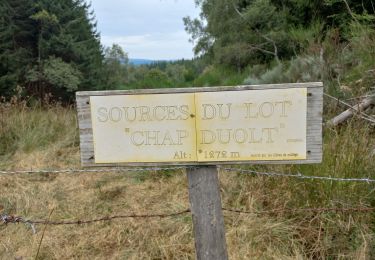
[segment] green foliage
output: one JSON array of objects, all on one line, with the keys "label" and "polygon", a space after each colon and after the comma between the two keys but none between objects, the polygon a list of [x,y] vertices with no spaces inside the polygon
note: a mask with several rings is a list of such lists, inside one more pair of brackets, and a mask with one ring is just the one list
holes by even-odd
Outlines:
[{"label": "green foliage", "polygon": [[323,40],[323,36],[324,24],[321,20],[316,20],[306,27],[304,27],[301,25],[296,26],[292,26],[289,32],[289,35],[292,41],[293,46],[295,54],[307,51],[312,48],[319,48]]},{"label": "green foliage", "polygon": [[4,18],[0,18],[0,91],[2,96],[10,97],[14,88],[18,85],[24,86],[27,94],[38,97],[42,97],[50,92],[60,97],[67,98],[71,97],[74,90],[94,89],[102,87],[102,66],[103,56],[98,34],[88,5],[82,0],[39,0],[35,1],[19,0],[3,0],[0,5],[0,15]]},{"label": "green foliage", "polygon": [[24,76],[28,66],[33,62],[33,48],[30,48],[36,40],[35,33],[36,28],[35,23],[30,17],[34,12],[34,8],[32,2],[27,0],[4,0],[0,2],[0,96],[4,96],[8,97],[13,95],[16,86],[24,81]]},{"label": "green foliage", "polygon": [[244,80],[244,84],[253,85],[258,84],[279,83],[283,82],[285,81],[284,72],[284,64],[280,63],[278,64],[272,68],[267,70],[262,74],[258,76],[251,75],[247,78]]},{"label": "green foliage", "polygon": [[168,76],[172,81],[180,84],[186,81],[188,81],[189,73],[188,69],[183,65],[178,64],[174,64],[168,63],[165,70]]},{"label": "green foliage", "polygon": [[30,16],[30,18],[40,23],[42,27],[48,25],[53,25],[58,24],[58,20],[56,15],[55,14],[51,14],[47,11],[44,9]]},{"label": "green foliage", "polygon": [[250,69],[250,76],[244,80],[244,84],[265,84],[278,83],[301,82],[307,82],[322,81],[322,71],[324,67],[324,63],[319,57],[313,56],[300,56],[291,60],[282,63],[278,63],[274,66],[261,72],[257,69],[254,72]]},{"label": "green foliage", "polygon": [[149,70],[144,76],[143,82],[142,80],[138,85],[142,88],[164,88],[171,87],[172,85],[167,73],[164,72],[156,68]]},{"label": "green foliage", "polygon": [[338,71],[340,79],[348,85],[353,86],[352,91],[354,95],[362,94],[371,90],[375,84],[375,31],[373,27],[368,25],[363,25],[356,23],[352,23],[350,27],[350,39],[348,47],[335,54],[340,57],[342,70]]},{"label": "green foliage", "polygon": [[201,86],[205,87],[210,86],[228,86],[241,85],[244,79],[248,74],[248,70],[246,69],[241,72],[236,71],[229,67],[221,66],[208,66],[202,73],[193,83],[194,86]]},{"label": "green foliage", "polygon": [[127,68],[127,83],[121,87],[127,89],[142,88],[154,88],[177,87],[190,87],[195,84],[195,80],[202,73],[206,66],[206,64],[203,59],[197,58],[199,59],[187,60],[180,60],[168,62],[166,61],[156,62],[149,65],[136,66],[128,65]]},{"label": "green foliage", "polygon": [[128,79],[128,56],[120,46],[114,43],[112,46],[105,49],[103,75],[105,83],[108,89],[118,89],[122,86],[127,83]]},{"label": "green foliage", "polygon": [[[286,56],[290,56],[291,50],[288,43],[290,41],[285,32],[287,30],[284,11],[279,11],[276,5],[269,0],[243,1],[215,0],[198,1],[202,9],[201,15],[201,19],[192,19],[188,17],[184,19],[186,31],[191,34],[193,40],[197,42],[196,51],[212,56],[216,64],[223,64],[231,66],[237,69],[242,69],[250,64],[255,64],[262,60],[279,59]],[[201,46],[205,46],[204,50]]]},{"label": "green foliage", "polygon": [[65,62],[60,58],[51,57],[44,61],[40,68],[37,66],[30,70],[25,78],[30,82],[40,82],[46,85],[52,86],[58,89],[64,89],[69,92],[72,92],[78,89],[78,87],[81,81],[82,75],[79,70],[75,68],[71,65]]},{"label": "green foliage", "polygon": [[260,63],[269,63],[273,60],[279,61],[292,58],[304,52],[315,51],[315,56],[319,51],[322,43],[332,30],[337,30],[338,34],[337,40],[341,42],[350,40],[350,24],[354,21],[361,24],[374,24],[374,7],[371,1],[353,1],[347,0],[343,1],[333,0],[317,1],[295,0],[280,1],[274,0],[199,0],[195,2],[201,9],[200,17],[195,19],[188,17],[184,18],[185,29],[191,36],[191,40],[195,42],[195,49],[197,54],[204,54],[212,59],[211,63],[230,66],[234,68],[241,69],[249,65],[254,65]]},{"label": "green foliage", "polygon": [[209,86],[216,86],[220,85],[220,78],[222,75],[218,70],[211,66],[212,67],[207,67],[203,73],[194,81],[194,85],[197,86],[202,86],[204,87]]},{"label": "green foliage", "polygon": [[77,90],[79,85],[81,81],[82,76],[80,72],[71,65],[65,62],[60,58],[55,58],[51,57],[47,59],[44,65],[44,73],[46,81],[51,85],[56,86],[60,88],[65,88],[69,92]]}]

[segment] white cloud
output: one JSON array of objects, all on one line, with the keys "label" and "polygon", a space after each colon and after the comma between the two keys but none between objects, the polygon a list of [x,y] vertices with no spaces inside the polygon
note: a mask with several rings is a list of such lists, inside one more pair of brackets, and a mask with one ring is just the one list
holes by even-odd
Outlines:
[{"label": "white cloud", "polygon": [[131,58],[143,58],[159,60],[179,59],[183,58],[188,59],[192,57],[192,53],[191,50],[193,46],[188,40],[188,35],[183,31],[177,31],[179,32],[165,33],[160,33],[139,35],[123,36],[102,36],[102,43],[106,46],[110,46],[114,43],[118,44],[128,53]]},{"label": "white cloud", "polygon": [[101,34],[102,45],[109,46],[115,43],[121,45],[131,58],[166,59],[192,58],[193,54],[192,50],[193,46],[189,41],[189,36],[184,30],[182,18],[186,16],[191,16],[196,17],[198,13],[193,0],[97,0],[91,0],[92,4],[98,23],[98,29]]},{"label": "white cloud", "polygon": [[101,39],[103,44],[107,46],[112,45],[110,44],[116,43],[125,46],[136,45],[143,44],[148,41],[151,36],[150,34],[144,34],[146,35],[142,35],[122,36],[103,36]]}]

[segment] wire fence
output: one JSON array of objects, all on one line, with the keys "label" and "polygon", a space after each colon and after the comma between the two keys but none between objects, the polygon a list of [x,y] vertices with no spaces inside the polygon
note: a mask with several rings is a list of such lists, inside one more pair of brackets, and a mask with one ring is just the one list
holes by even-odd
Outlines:
[{"label": "wire fence", "polygon": [[247,169],[235,168],[231,167],[229,168],[219,168],[224,171],[229,172],[236,172],[245,174],[249,174],[265,176],[272,177],[288,177],[302,179],[320,180],[327,181],[349,182],[364,182],[369,184],[371,183],[375,183],[375,179],[371,179],[370,177],[358,178],[343,178],[327,176],[317,176],[305,175],[299,172],[295,174],[284,173],[270,172],[263,172]]},{"label": "wire fence", "polygon": [[[183,167],[179,166],[177,167],[157,167],[135,168],[122,167],[114,168],[92,169],[51,169],[17,170],[1,170],[0,175],[9,175],[32,174],[62,174],[85,173],[105,173],[116,172],[120,173],[137,172],[162,171],[171,170],[175,171],[180,170],[196,169],[198,167]],[[284,177],[303,179],[320,180],[327,181],[350,182],[356,182],[375,183],[375,179],[369,177],[357,178],[342,178],[330,176],[320,176],[306,175],[299,172],[293,174],[289,173],[269,172],[264,172],[247,169],[232,167],[225,167],[219,166],[218,169],[227,172],[235,172],[244,174],[248,174],[264,176],[273,177]]]},{"label": "wire fence", "polygon": [[[168,213],[148,214],[133,214],[135,213],[120,215],[105,216],[97,218],[84,220],[49,220],[38,220],[28,219],[23,217],[11,215],[4,214],[0,215],[0,218],[3,224],[3,225],[23,223],[24,224],[30,226],[34,234],[36,234],[36,224],[47,225],[52,225],[56,226],[61,225],[78,225],[91,224],[99,222],[103,222],[112,221],[118,219],[126,219],[130,218],[137,219],[163,218],[167,218],[180,216],[192,212],[189,208],[184,210],[173,212]],[[223,207],[222,210],[227,212],[234,213],[242,214],[261,215],[269,214],[286,213],[286,212],[290,213],[311,212],[315,213],[330,212],[340,212],[363,213],[368,213],[375,212],[375,208],[369,207],[361,207],[339,208],[287,208],[270,210],[262,211],[248,211],[244,210],[227,208]]]},{"label": "wire fence", "polygon": [[[135,219],[164,218],[180,216],[191,212],[190,208],[179,211],[166,213],[148,214],[137,214],[133,213],[109,216],[104,216],[92,219],[80,220],[37,220],[29,219],[24,217],[4,214],[0,215],[0,219],[4,225],[22,223],[31,227],[33,233],[37,233],[35,225],[39,224],[44,225],[80,225],[106,221],[112,221],[118,219],[126,219],[131,218]],[[85,173],[109,173],[116,172],[120,173],[139,172],[162,171],[170,170],[177,171],[182,171],[195,169],[199,167],[161,167],[131,168],[127,167],[91,169],[56,169],[12,170],[1,170],[0,175],[7,176],[27,174],[62,174]],[[375,180],[368,177],[364,178],[342,178],[326,176],[318,176],[304,175],[299,172],[295,174],[272,172],[264,172],[247,169],[225,166],[218,166],[218,170],[226,172],[232,172],[240,174],[249,174],[259,176],[273,177],[306,179],[327,181],[350,182],[360,182],[370,184],[375,182]],[[370,207],[326,208],[287,208],[268,210],[264,211],[235,209],[223,207],[222,210],[225,212],[243,214],[262,215],[267,214],[288,213],[311,212],[317,213],[326,212],[337,212],[368,213],[375,212],[375,208]]]},{"label": "wire fence", "polygon": [[52,225],[75,225],[92,224],[98,222],[108,221],[112,221],[117,219],[138,218],[144,218],[142,219],[151,218],[161,218],[174,217],[185,214],[190,212],[190,209],[184,209],[186,210],[175,212],[170,213],[148,214],[133,214],[135,213],[122,215],[105,216],[93,219],[85,220],[62,220],[58,221],[42,220],[37,220],[27,219],[23,217],[3,214],[4,215],[0,215],[0,218],[5,225],[12,223],[13,224],[22,223],[30,226],[34,234],[36,233],[36,229],[35,224]]}]

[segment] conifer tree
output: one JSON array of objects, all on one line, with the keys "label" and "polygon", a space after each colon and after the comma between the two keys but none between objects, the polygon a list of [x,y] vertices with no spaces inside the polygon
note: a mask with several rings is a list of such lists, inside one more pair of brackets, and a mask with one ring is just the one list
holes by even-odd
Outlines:
[{"label": "conifer tree", "polygon": [[17,85],[24,87],[30,95],[41,97],[48,92],[57,97],[67,98],[72,97],[74,91],[86,89],[100,89],[104,85],[102,79],[103,53],[93,14],[90,10],[90,6],[84,0],[2,0],[0,6],[0,95],[10,96]]},{"label": "conifer tree", "polygon": [[2,0],[0,3],[0,96],[8,96],[12,95],[17,84],[22,84],[25,80],[24,75],[33,60],[33,56],[35,55],[35,22],[29,17],[35,12],[31,1],[27,0]]}]

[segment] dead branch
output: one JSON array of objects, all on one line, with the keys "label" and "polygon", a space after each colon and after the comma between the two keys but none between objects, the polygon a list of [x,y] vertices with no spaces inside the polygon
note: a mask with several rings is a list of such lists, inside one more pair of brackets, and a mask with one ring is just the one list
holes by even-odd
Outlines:
[{"label": "dead branch", "polygon": [[[352,106],[348,109],[330,120],[328,123],[329,126],[336,126],[344,122],[354,116],[355,114],[362,115],[364,111],[374,106],[375,106],[375,97],[371,96],[364,99],[359,103],[353,106]],[[375,120],[371,122],[375,123]]]}]

